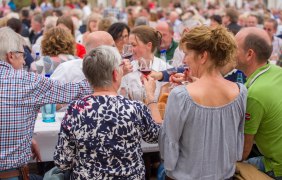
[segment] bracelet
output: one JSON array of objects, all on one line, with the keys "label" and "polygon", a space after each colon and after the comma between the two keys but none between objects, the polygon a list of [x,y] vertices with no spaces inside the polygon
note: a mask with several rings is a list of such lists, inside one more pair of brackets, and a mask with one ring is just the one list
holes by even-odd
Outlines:
[{"label": "bracelet", "polygon": [[151,105],[152,104],[157,103],[157,101],[152,101],[148,103],[147,102],[147,106]]}]

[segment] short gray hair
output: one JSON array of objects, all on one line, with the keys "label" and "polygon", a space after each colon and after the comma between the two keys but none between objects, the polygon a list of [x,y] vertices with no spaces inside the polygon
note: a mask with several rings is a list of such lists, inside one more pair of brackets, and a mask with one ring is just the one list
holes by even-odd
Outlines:
[{"label": "short gray hair", "polygon": [[90,84],[94,87],[104,87],[111,86],[112,84],[112,73],[114,69],[120,70],[121,58],[122,60],[121,56],[116,48],[114,47],[102,45],[92,50],[84,57],[83,64],[83,72]]},{"label": "short gray hair", "polygon": [[40,14],[35,14],[32,18],[33,20],[37,22],[43,26],[44,20],[42,15]]},{"label": "short gray hair", "polygon": [[6,54],[12,51],[18,51],[23,49],[24,42],[22,37],[10,28],[8,27],[2,27],[4,28],[0,28],[0,60],[3,61],[7,61],[6,56]]}]

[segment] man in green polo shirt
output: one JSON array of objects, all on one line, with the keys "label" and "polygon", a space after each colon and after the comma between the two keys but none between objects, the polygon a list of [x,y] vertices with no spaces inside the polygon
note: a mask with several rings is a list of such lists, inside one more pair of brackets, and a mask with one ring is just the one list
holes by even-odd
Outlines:
[{"label": "man in green polo shirt", "polygon": [[161,44],[159,48],[155,54],[155,56],[160,58],[160,54],[161,50],[166,50],[166,60],[171,60],[173,57],[175,49],[178,47],[178,43],[173,40],[173,29],[172,25],[170,25],[165,21],[159,21],[156,26],[156,30],[160,32],[162,36],[162,39]]},{"label": "man in green polo shirt", "polygon": [[262,171],[274,178],[278,179],[282,178],[282,94],[282,69],[279,67],[268,63],[268,59],[272,52],[272,47],[270,38],[264,30],[253,27],[251,28],[244,28],[235,36],[238,44],[238,54],[237,58],[238,62],[237,68],[242,71],[247,77],[246,87],[248,88],[248,92],[245,128],[245,141],[244,146],[243,159],[247,158],[250,152],[254,142],[255,142],[259,150],[263,156],[248,159],[248,162],[258,167]]}]

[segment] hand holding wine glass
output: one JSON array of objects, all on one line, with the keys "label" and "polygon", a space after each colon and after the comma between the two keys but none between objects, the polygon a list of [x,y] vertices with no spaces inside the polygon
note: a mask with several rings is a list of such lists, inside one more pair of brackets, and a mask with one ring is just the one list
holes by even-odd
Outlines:
[{"label": "hand holding wine glass", "polygon": [[180,83],[184,85],[188,85],[188,84],[193,82],[197,80],[197,78],[192,76],[191,74],[191,70],[188,65],[184,64],[178,67],[179,71],[183,71],[183,73],[178,73],[172,76],[171,75],[170,81],[171,81],[175,83],[179,83],[178,84]]},{"label": "hand holding wine glass", "polygon": [[131,60],[125,59],[123,59],[121,64],[119,65],[122,66],[123,70],[123,76],[124,76],[129,73],[133,71],[133,67],[130,61]]},{"label": "hand holding wine glass", "polygon": [[193,82],[190,77],[190,69],[188,65],[184,64],[182,65],[181,65],[177,68],[181,68],[184,69],[183,75],[184,73],[184,78],[182,82],[180,82],[184,85],[187,85],[191,82]]},{"label": "hand holding wine glass", "polygon": [[156,88],[156,83],[154,79],[149,76],[147,77],[143,76],[145,77],[141,77],[142,79],[142,81],[143,83],[146,96],[146,102],[150,102],[154,101],[154,95]]}]

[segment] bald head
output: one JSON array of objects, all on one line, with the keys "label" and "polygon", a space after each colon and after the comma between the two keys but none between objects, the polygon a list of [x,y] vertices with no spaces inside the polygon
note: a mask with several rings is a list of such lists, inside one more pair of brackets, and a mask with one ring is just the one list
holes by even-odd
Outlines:
[{"label": "bald head", "polygon": [[112,37],[108,32],[104,31],[97,31],[93,32],[88,35],[87,36],[85,40],[85,45],[86,51],[87,53],[91,51],[93,49],[99,46],[103,45],[114,46],[115,44],[115,43]]},{"label": "bald head", "polygon": [[156,26],[156,28],[155,26],[156,30],[160,31],[161,30],[169,31],[172,30],[172,29],[166,21],[159,21]]},{"label": "bald head", "polygon": [[260,37],[265,40],[268,44],[269,45],[271,45],[271,40],[268,35],[263,29],[255,27],[246,27],[248,28],[243,28],[242,30],[237,33],[236,38],[239,37],[244,38],[249,35],[259,36]]},{"label": "bald head", "polygon": [[174,11],[172,11],[169,15],[169,19],[171,23],[174,23],[179,17],[178,13]]},{"label": "bald head", "polygon": [[272,52],[272,45],[271,40],[267,33],[262,29],[255,27],[249,27],[241,30],[235,35],[238,46],[241,46],[246,53],[250,49],[254,51],[256,56],[256,60],[260,63],[262,63],[266,62],[269,58]]}]

